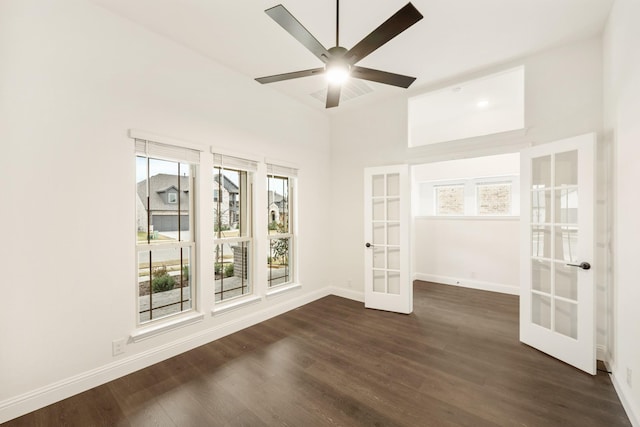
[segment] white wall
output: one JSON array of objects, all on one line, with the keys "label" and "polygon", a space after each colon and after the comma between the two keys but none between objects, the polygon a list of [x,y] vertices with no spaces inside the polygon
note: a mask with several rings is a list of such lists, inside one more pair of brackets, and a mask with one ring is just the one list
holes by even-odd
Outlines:
[{"label": "white wall", "polygon": [[[0,422],[21,413],[180,352],[246,325],[249,314],[253,322],[317,298],[328,283],[329,273],[319,261],[330,251],[326,225],[325,212],[317,209],[317,200],[329,200],[329,121],[321,111],[312,110],[214,62],[116,16],[99,7],[80,0],[3,0],[0,4],[0,173],[5,203],[0,211],[0,222],[4,224],[0,258],[2,266],[0,325]],[[213,301],[213,271],[200,266],[202,291],[199,302],[205,316],[202,322],[138,343],[127,345],[125,356],[112,357],[112,340],[128,337],[135,326],[135,169],[133,141],[126,136],[130,127],[191,141],[208,153],[210,146],[295,163],[299,166],[299,277],[303,289],[265,300],[227,315],[212,317],[209,310]],[[212,243],[201,239],[201,258],[212,253]]]},{"label": "white wall", "polygon": [[[504,218],[461,217],[457,218],[415,216],[413,224],[412,236],[413,244],[413,263],[414,277],[418,279],[514,294],[519,294],[519,264],[520,238],[518,217]],[[506,175],[519,175],[519,153],[513,153],[468,159],[463,159],[417,165],[412,167],[413,204],[415,208],[418,203],[419,194],[415,194],[421,181],[447,180]],[[519,193],[519,183],[515,182],[515,186]]]},{"label": "white wall", "polygon": [[519,253],[520,249],[519,224],[518,219],[485,219],[474,217],[466,219],[451,219],[435,217],[417,217],[414,222],[413,234],[414,240],[414,270],[416,279],[513,294],[519,294]]},{"label": "white wall", "polygon": [[[640,181],[640,169],[637,164],[640,157],[640,25],[640,3],[636,0],[616,0],[606,27],[604,39],[604,50],[605,132],[608,142],[612,143],[614,205],[611,211],[615,226],[613,236],[614,258],[612,298],[614,315],[611,319],[609,341],[610,363],[613,373],[613,381],[635,426],[640,426],[640,290],[637,267],[640,237],[640,193],[637,188]],[[627,383],[627,369],[631,370],[631,384]]]},{"label": "white wall", "polygon": [[[446,86],[521,64],[525,65],[526,132],[514,132],[491,137],[484,137],[411,149],[407,148],[407,97],[417,92],[401,92],[398,96],[369,107],[356,110],[344,109],[332,118],[331,157],[331,171],[333,203],[340,208],[333,211],[331,224],[334,231],[332,245],[334,284],[359,293],[363,292],[364,246],[363,213],[363,168],[388,164],[430,162],[518,151],[524,145],[547,142],[572,136],[600,130],[602,121],[602,93],[601,40],[596,38],[542,53],[444,82],[439,86]],[[418,90],[438,89],[431,87]]]}]

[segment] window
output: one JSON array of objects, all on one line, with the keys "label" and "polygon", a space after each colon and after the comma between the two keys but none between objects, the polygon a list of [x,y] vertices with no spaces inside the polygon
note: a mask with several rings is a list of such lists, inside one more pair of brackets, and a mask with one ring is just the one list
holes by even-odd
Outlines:
[{"label": "window", "polygon": [[194,220],[194,200],[190,196],[194,189],[194,172],[199,160],[199,152],[192,150],[136,139],[136,194],[137,226],[136,233],[138,322],[141,324],[194,309],[194,282],[193,277],[196,246],[192,235]]},{"label": "window", "polygon": [[465,191],[464,185],[443,185],[434,187],[436,204],[436,215],[464,215],[465,210],[464,189]]},{"label": "window", "polygon": [[253,176],[257,166],[254,162],[228,156],[214,155],[213,181],[214,191],[214,213],[213,211],[215,256],[214,263],[215,285],[215,301],[220,302],[252,293],[252,257],[253,239],[252,210]]},{"label": "window", "polygon": [[476,186],[477,211],[479,216],[488,215],[511,215],[511,195],[512,185],[509,181],[508,183],[478,184]]},{"label": "window", "polygon": [[267,204],[268,232],[268,256],[267,260],[268,276],[268,284],[269,288],[293,282],[292,258],[294,239],[293,215],[292,202],[293,176],[288,176],[281,172],[287,172],[291,175],[295,175],[295,170],[268,164],[267,187]]},{"label": "window", "polygon": [[502,216],[519,216],[519,176],[497,176],[441,181],[433,181],[419,182],[416,195],[418,199],[416,212],[418,216],[483,216],[487,217]]}]

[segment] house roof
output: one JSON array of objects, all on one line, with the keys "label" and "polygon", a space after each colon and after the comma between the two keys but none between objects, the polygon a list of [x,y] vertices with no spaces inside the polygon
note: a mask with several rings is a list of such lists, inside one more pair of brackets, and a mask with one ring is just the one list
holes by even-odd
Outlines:
[{"label": "house roof", "polygon": [[[222,175],[223,177],[223,187],[231,194],[237,194],[239,193],[239,189],[237,185],[224,175]],[[219,174],[215,174],[214,177],[214,181],[219,184]]]},{"label": "house roof", "polygon": [[[178,176],[170,174],[158,174],[149,178],[149,205],[152,210],[178,211],[178,203],[167,203],[163,194],[172,189],[178,190]],[[188,202],[189,182],[189,177],[185,176],[181,176],[179,180],[180,192],[180,203],[183,210],[187,207]],[[137,192],[139,197],[143,202],[145,206],[147,179],[137,183]]]}]

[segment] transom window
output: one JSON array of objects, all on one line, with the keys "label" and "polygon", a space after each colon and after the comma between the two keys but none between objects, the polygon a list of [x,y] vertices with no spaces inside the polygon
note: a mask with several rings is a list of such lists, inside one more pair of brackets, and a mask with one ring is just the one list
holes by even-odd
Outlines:
[{"label": "transom window", "polygon": [[136,140],[136,153],[137,222],[136,233],[138,322],[141,324],[194,309],[194,289],[195,283],[193,279],[195,251],[196,247],[192,233],[194,221],[194,201],[192,197],[194,186],[193,176],[199,159],[199,152],[143,140]]},{"label": "transom window", "polygon": [[519,176],[497,176],[493,177],[472,178],[456,180],[419,182],[418,187],[419,199],[418,215],[423,216],[515,216],[519,215]]}]

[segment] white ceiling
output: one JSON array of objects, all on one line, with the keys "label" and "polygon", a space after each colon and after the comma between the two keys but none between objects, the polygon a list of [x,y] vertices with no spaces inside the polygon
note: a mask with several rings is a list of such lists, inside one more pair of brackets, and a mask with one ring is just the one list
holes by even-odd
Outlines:
[{"label": "white ceiling", "polygon": [[[425,16],[422,20],[361,61],[358,65],[418,77],[412,87],[412,91],[458,75],[559,45],[600,34],[614,0],[412,0],[413,5]],[[263,12],[280,2],[327,48],[335,46],[335,0],[90,0],[113,12],[213,59],[252,79],[258,77],[319,67],[322,63]],[[340,6],[340,45],[349,49],[403,6],[408,0],[367,1],[363,0],[342,0]],[[326,87],[322,75],[264,85],[265,90],[276,90],[323,111],[324,103],[309,95]],[[374,91],[343,103],[330,111],[335,113],[397,94],[405,89],[367,82]]]}]

